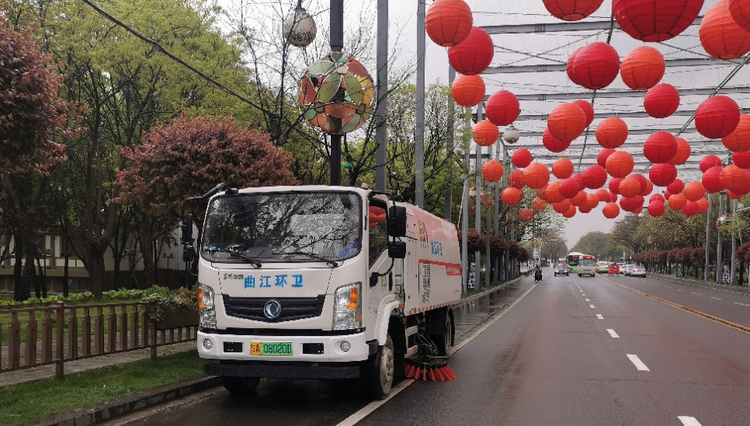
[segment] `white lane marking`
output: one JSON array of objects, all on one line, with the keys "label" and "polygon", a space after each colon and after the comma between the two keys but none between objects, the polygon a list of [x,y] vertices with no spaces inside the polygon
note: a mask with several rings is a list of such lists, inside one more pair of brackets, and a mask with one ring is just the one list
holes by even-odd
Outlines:
[{"label": "white lane marking", "polygon": [[699,293],[691,292],[691,294],[699,296],[701,295]]},{"label": "white lane marking", "polygon": [[595,306],[592,304],[588,305],[591,307],[589,308],[595,309]]},{"label": "white lane marking", "polygon": [[596,314],[596,317],[599,319],[604,319],[604,317],[600,314]]},{"label": "white lane marking", "polygon": [[682,422],[684,426],[701,426],[701,424],[698,420],[693,417],[687,416],[678,416],[678,419]]},{"label": "white lane marking", "polygon": [[735,302],[733,303],[738,305],[747,307],[750,306],[750,304],[746,304],[738,302]]},{"label": "white lane marking", "polygon": [[586,298],[585,300],[586,302],[590,302],[590,299]]},{"label": "white lane marking", "polygon": [[723,300],[721,298],[713,297],[711,297],[711,299],[718,300]]},{"label": "white lane marking", "polygon": [[607,329],[608,332],[612,338],[619,338],[619,335],[612,329]]},{"label": "white lane marking", "polygon": [[671,288],[671,286],[664,286],[667,288]]},{"label": "white lane marking", "polygon": [[585,296],[587,295],[582,293],[582,296],[585,297],[587,297]]},{"label": "white lane marking", "polygon": [[636,367],[638,371],[650,371],[648,367],[641,361],[637,355],[631,354],[627,354],[627,356]]}]

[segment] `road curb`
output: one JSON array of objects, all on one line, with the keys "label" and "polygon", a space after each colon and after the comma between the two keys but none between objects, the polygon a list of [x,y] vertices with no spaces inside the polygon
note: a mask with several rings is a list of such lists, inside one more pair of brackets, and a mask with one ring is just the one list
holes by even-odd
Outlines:
[{"label": "road curb", "polygon": [[161,404],[182,398],[188,395],[203,391],[221,385],[221,379],[217,377],[201,377],[141,391],[108,401],[102,402],[27,424],[26,426],[86,426],[98,424]]}]

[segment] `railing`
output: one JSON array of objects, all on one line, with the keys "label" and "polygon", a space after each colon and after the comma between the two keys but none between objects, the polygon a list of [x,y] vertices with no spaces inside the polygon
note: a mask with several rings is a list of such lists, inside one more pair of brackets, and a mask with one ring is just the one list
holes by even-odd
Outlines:
[{"label": "railing", "polygon": [[197,336],[197,324],[162,329],[149,318],[147,302],[66,306],[63,301],[50,306],[7,309],[0,309],[0,373],[45,365],[56,364],[56,376],[64,376],[64,362],[123,352],[151,348],[151,358],[156,358],[157,347],[177,343],[195,340]]}]

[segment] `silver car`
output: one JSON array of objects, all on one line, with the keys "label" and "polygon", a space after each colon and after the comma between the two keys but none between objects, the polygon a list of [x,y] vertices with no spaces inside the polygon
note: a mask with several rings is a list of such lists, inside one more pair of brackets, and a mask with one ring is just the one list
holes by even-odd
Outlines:
[{"label": "silver car", "polygon": [[646,278],[646,272],[645,267],[641,266],[632,266],[632,267],[629,271],[629,276],[633,277],[638,276]]},{"label": "silver car", "polygon": [[569,276],[569,272],[568,268],[566,264],[557,264],[554,269],[554,276],[561,275]]}]

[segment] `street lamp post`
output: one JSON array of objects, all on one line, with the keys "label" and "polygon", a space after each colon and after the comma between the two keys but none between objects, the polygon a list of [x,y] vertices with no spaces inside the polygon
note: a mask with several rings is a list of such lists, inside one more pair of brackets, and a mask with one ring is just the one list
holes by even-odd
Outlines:
[{"label": "street lamp post", "polygon": [[170,253],[168,257],[166,253],[162,253],[162,258],[166,259],[167,263],[167,283],[169,286],[170,280],[171,271],[170,268],[170,260],[174,258],[174,254]]}]

